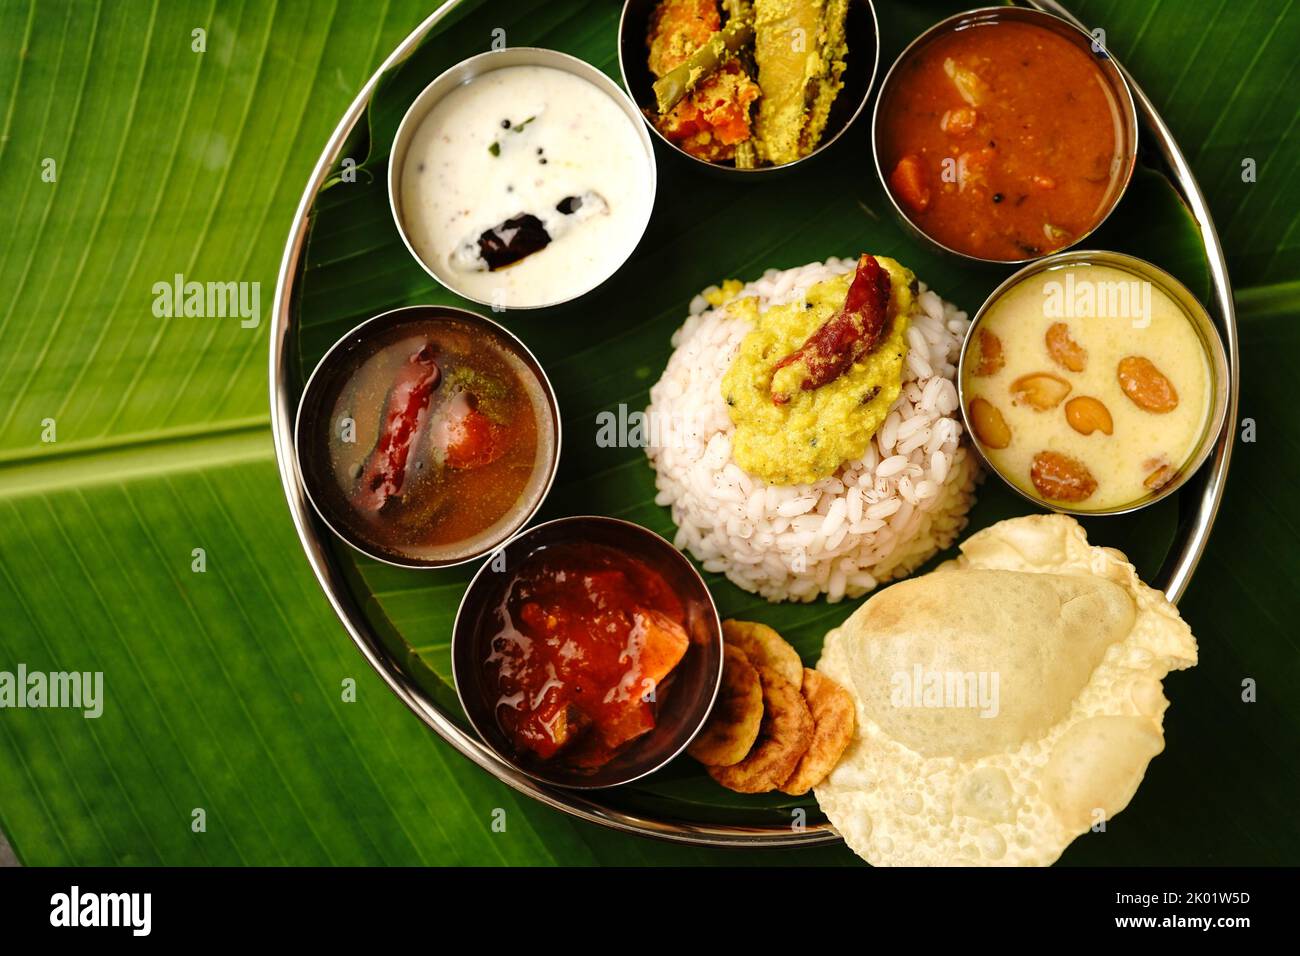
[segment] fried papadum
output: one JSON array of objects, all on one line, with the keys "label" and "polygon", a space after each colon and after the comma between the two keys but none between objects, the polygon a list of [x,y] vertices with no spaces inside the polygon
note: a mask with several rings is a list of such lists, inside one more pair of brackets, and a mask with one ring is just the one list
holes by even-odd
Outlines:
[{"label": "fried papadum", "polygon": [[699,762],[708,766],[723,767],[737,764],[745,758],[757,739],[764,715],[763,692],[758,672],[741,649],[728,643],[724,648],[722,680],[716,700],[708,721],[688,749],[688,753]]},{"label": "fried papadum", "polygon": [[761,623],[735,620],[725,620],[722,626],[726,643],[736,646],[745,653],[750,663],[759,668],[768,667],[782,677],[798,691],[801,686],[804,672],[800,656],[788,642],[775,630]]},{"label": "fried papadum", "polygon": [[764,713],[757,742],[746,758],[733,766],[707,768],[710,775],[722,786],[740,793],[760,793],[774,790],[787,780],[812,742],[814,727],[812,715],[797,687],[772,668],[760,664],[756,666],[761,681]]},{"label": "fried papadum", "polygon": [[830,678],[814,670],[805,669],[803,675],[802,694],[813,718],[814,728],[811,742],[792,774],[779,788],[782,792],[792,795],[802,795],[821,782],[836,765],[854,735],[855,703],[848,691]]},{"label": "fried papadum", "polygon": [[874,865],[1049,865],[1080,835],[1091,833],[1130,804],[1153,758],[1164,749],[1163,722],[1168,705],[1161,683],[1170,672],[1195,665],[1199,652],[1192,631],[1163,593],[1145,584],[1125,556],[1112,548],[1090,545],[1082,526],[1072,516],[1043,514],[1006,519],[963,540],[960,557],[927,574],[883,588],[829,635],[817,670],[841,683],[855,697],[855,734],[836,769],[815,786],[816,801],[850,848]]}]

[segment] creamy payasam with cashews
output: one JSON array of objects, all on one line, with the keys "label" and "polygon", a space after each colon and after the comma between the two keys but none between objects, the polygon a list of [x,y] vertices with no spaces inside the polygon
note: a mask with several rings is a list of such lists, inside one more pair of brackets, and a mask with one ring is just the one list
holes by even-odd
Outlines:
[{"label": "creamy payasam with cashews", "polygon": [[1140,503],[1175,479],[1196,453],[1210,413],[1213,394],[1211,369],[1204,344],[1181,306],[1156,284],[1110,266],[1083,264],[1030,275],[997,298],[972,330],[963,367],[963,394],[971,433],[990,463],[1022,492],[1049,505],[1080,511],[1106,511]]}]

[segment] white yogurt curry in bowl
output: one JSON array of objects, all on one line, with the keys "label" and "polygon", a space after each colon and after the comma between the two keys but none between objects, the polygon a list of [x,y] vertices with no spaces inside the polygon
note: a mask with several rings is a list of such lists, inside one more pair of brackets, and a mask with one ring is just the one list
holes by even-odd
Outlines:
[{"label": "white yogurt curry in bowl", "polygon": [[388,177],[394,217],[408,247],[431,275],[450,290],[482,304],[508,308],[544,307],[570,300],[601,284],[632,254],[648,222],[654,198],[655,168],[651,144],[635,109],[613,82],[593,67],[555,51],[519,48],[477,55],[444,73],[419,96],[400,125]]}]

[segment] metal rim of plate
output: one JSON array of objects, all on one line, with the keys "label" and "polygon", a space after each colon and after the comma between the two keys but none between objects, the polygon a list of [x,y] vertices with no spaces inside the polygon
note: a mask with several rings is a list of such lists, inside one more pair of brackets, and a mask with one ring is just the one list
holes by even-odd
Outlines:
[{"label": "metal rim of plate", "polygon": [[[568,791],[539,784],[508,765],[453,721],[417,684],[383,644],[367,620],[338,563],[324,543],[330,533],[313,513],[297,470],[293,442],[295,399],[289,384],[294,378],[290,337],[295,332],[293,292],[302,269],[312,206],[354,127],[362,117],[382,74],[408,57],[460,0],[446,0],[398,45],[365,84],[339,122],[321,154],[306,185],[289,232],[277,281],[269,346],[269,383],[272,429],[279,472],[295,527],[317,580],[356,645],[394,693],[435,733],[470,760],[519,792],[577,818],[620,831],[691,845],[721,847],[807,846],[837,842],[842,838],[828,822],[797,829],[787,825],[758,826],[707,824],[634,815],[602,804],[599,792]],[[1132,76],[1116,61],[1132,88],[1144,132],[1162,155],[1170,179],[1200,229],[1213,287],[1212,299],[1204,303],[1216,322],[1228,356],[1230,381],[1229,409],[1212,457],[1181,494],[1177,543],[1155,580],[1173,603],[1181,598],[1207,545],[1227,480],[1238,401],[1239,347],[1234,307],[1225,258],[1207,203],[1178,144],[1154,106]],[[1055,0],[1030,0],[1022,5],[1034,6],[1088,29]]]}]

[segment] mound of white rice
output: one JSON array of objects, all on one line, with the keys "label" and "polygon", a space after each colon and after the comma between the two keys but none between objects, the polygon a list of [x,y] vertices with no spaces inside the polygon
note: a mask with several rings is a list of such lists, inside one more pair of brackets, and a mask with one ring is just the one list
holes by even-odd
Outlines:
[{"label": "mound of white rice", "polygon": [[[725,573],[736,585],[772,600],[811,601],[824,592],[830,602],[867,593],[882,581],[906,575],[956,538],[972,502],[977,466],[963,443],[954,372],[968,321],[964,314],[922,285],[912,312],[902,392],[862,458],[844,464],[834,475],[809,485],[771,485],[742,471],[731,458],[732,423],[719,386],[751,324],[729,315],[725,307],[710,309],[704,292],[692,302],[689,316],[671,340],[675,350],[660,381],[652,388],[647,418],[657,432],[647,451],[657,474],[658,504],[670,506],[678,529],[674,544],[694,555],[708,571]],[[745,286],[740,296],[758,295],[761,309],[799,299],[812,284],[856,268],[856,260],[834,259],[784,271],[772,270]]]}]

